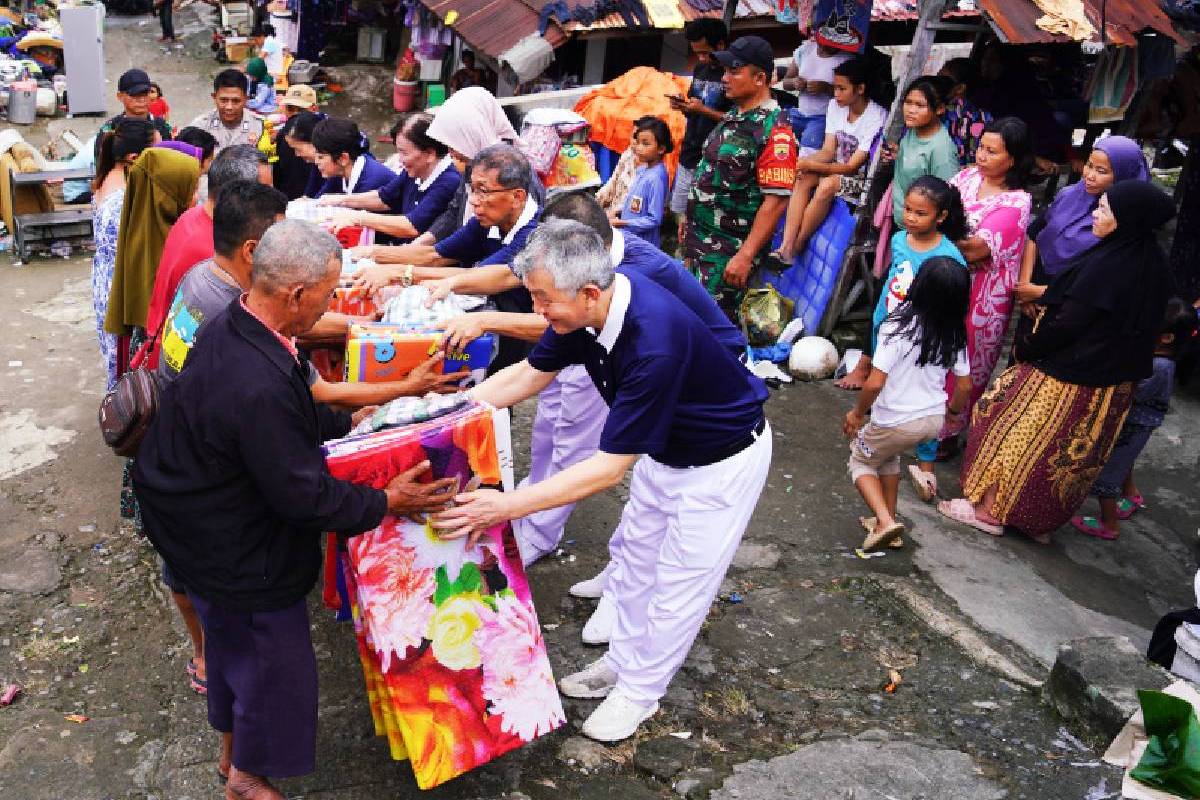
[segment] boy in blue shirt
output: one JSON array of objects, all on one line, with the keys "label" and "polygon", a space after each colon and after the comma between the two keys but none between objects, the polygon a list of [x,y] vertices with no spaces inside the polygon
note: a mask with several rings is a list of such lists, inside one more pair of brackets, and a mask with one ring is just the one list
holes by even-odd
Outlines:
[{"label": "boy in blue shirt", "polygon": [[674,149],[670,131],[665,122],[654,116],[644,116],[635,121],[633,138],[631,146],[638,163],[634,179],[620,213],[610,220],[613,227],[621,228],[643,239],[656,247],[660,247],[660,230],[663,219],[664,208],[668,195],[669,177],[662,158]]}]

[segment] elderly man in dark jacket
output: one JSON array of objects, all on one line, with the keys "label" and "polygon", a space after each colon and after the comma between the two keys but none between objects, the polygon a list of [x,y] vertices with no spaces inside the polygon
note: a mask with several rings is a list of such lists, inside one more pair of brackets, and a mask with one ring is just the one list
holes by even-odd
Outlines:
[{"label": "elderly man in dark jacket", "polygon": [[236,800],[272,800],[283,797],[265,779],[303,774],[314,770],[318,680],[304,597],[316,583],[320,562],[319,535],[326,530],[351,535],[376,527],[386,514],[407,514],[443,506],[452,480],[417,483],[428,464],[419,465],[381,490],[339,482],[327,472],[321,442],[348,433],[352,417],[314,402],[309,388],[311,368],[298,357],[292,338],[308,331],[326,309],[340,271],[340,249],[334,237],[309,223],[286,219],[266,230],[254,254],[251,290],[206,324],[179,378],[163,390],[159,412],[142,443],[134,468],[134,482],[149,538],[187,589],[201,617],[207,640],[209,723],[223,734],[221,773],[228,776],[227,797]]}]

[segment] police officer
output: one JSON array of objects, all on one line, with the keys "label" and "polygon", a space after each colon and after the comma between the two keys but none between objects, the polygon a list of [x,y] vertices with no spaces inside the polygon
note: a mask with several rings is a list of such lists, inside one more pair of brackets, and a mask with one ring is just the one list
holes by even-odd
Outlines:
[{"label": "police officer", "polygon": [[615,272],[609,252],[598,235],[576,224],[544,225],[513,264],[549,327],[526,360],[506,368],[471,391],[476,399],[506,408],[543,390],[561,369],[582,364],[609,408],[597,453],[548,478],[507,494],[485,489],[456,496],[457,506],[438,515],[437,525],[449,537],[476,536],[498,523],[582,499],[618,484],[631,466],[634,471],[613,554],[617,567],[610,580],[619,607],[608,653],[584,669],[559,681],[567,696],[605,698],[584,724],[581,732],[600,741],[624,740],[658,709],[658,702],[683,662],[715,596],[763,488],[771,459],[771,436],[762,411],[767,387],[747,370],[700,318],[664,288],[639,274]]},{"label": "police officer", "polygon": [[215,106],[213,110],[196,117],[190,124],[211,134],[217,141],[216,153],[232,145],[243,144],[257,144],[263,133],[263,122],[252,112],[246,108],[248,83],[247,75],[236,69],[225,69],[218,73],[214,79],[212,96]]},{"label": "police officer", "polygon": [[727,99],[735,105],[706,138],[688,202],[687,233],[682,246],[684,258],[730,318],[735,319],[747,282],[786,208],[794,180],[798,147],[786,114],[769,95],[774,62],[771,46],[759,36],[745,36],[734,41],[728,49],[712,54],[725,69],[723,82]]}]

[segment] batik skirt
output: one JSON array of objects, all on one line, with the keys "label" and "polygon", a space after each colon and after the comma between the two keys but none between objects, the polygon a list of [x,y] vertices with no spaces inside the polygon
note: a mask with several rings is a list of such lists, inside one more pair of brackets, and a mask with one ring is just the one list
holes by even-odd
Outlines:
[{"label": "batik skirt", "polygon": [[996,501],[990,512],[997,520],[1031,535],[1049,534],[1068,521],[1081,505],[1109,457],[1131,403],[1133,383],[1096,388],[1062,382],[1025,363],[1004,371],[976,405],[970,427],[962,477],[965,497],[978,503],[993,485],[997,487]]}]

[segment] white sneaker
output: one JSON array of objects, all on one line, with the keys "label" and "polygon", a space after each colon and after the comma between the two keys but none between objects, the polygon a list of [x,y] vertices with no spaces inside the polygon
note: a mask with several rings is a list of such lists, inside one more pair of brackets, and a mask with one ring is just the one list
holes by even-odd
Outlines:
[{"label": "white sneaker", "polygon": [[565,696],[574,698],[587,699],[603,698],[615,687],[618,677],[616,671],[610,666],[605,657],[601,657],[582,670],[567,676],[559,680],[559,689]]},{"label": "white sneaker", "polygon": [[595,610],[582,629],[582,641],[586,644],[593,645],[608,644],[617,619],[617,606],[614,600],[607,596],[602,596]]},{"label": "white sneaker", "polygon": [[599,599],[602,595],[605,584],[612,570],[612,562],[609,562],[599,574],[589,579],[575,583],[567,590],[571,596],[587,599]]},{"label": "white sneaker", "polygon": [[656,702],[647,707],[636,702],[617,691],[613,691],[593,712],[583,724],[581,730],[582,734],[592,739],[603,742],[616,742],[632,736],[637,730],[640,724],[658,711],[660,705]]}]

